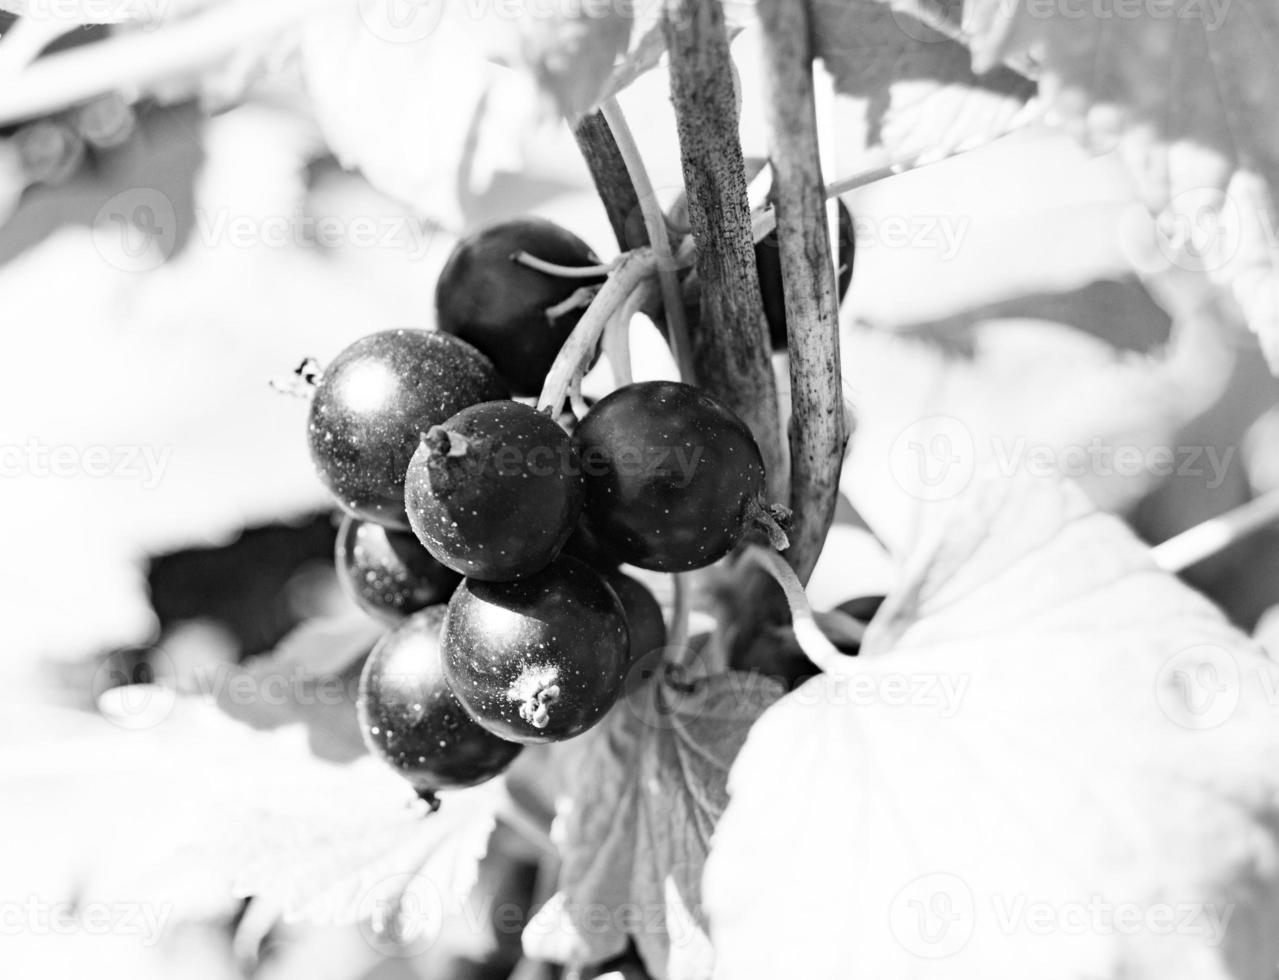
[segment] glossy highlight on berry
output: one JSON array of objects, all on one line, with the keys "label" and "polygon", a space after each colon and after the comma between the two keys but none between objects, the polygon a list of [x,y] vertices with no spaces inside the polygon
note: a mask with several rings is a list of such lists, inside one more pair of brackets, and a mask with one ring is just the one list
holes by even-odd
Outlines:
[{"label": "glossy highlight on berry", "polygon": [[507,580],[538,571],[555,558],[575,528],[582,506],[580,467],[568,435],[552,418],[516,401],[500,401],[471,406],[426,433],[414,455],[406,479],[406,507],[413,530],[432,556],[448,567],[476,579]]},{"label": "glossy highlight on berry", "polygon": [[501,773],[521,751],[521,746],[494,736],[474,721],[446,683],[441,656],[441,629],[446,614],[443,606],[434,606],[415,614],[383,638],[372,650],[361,675],[357,706],[361,731],[367,747],[413,785],[422,794],[477,785]]},{"label": "glossy highlight on berry", "polygon": [[516,395],[537,395],[557,354],[585,311],[584,305],[550,313],[584,287],[604,281],[602,277],[570,278],[551,275],[516,262],[513,256],[522,251],[556,265],[576,267],[596,265],[599,261],[584,241],[559,225],[541,218],[525,217],[489,227],[459,243],[443,269],[437,284],[436,301],[438,329],[467,341],[489,357]]},{"label": "glossy highlight on berry", "polygon": [[307,438],[316,472],[344,510],[358,517],[405,530],[410,528],[404,506],[404,477],[422,433],[471,404],[505,398],[509,393],[491,364],[478,351],[454,337],[422,330],[392,330],[369,335],[348,346],[323,371],[311,401]]},{"label": "glossy highlight on berry", "polygon": [[365,612],[388,625],[395,625],[411,614],[432,605],[446,603],[461,580],[461,575],[436,561],[413,534],[388,528],[347,515],[343,519],[335,544],[335,562],[339,583],[347,595]]},{"label": "glossy highlight on berry", "polygon": [[683,383],[659,381],[628,385],[606,396],[589,413],[574,433],[573,441],[582,460],[586,525],[607,549],[626,563],[650,570],[677,572],[703,567],[726,555],[741,538],[764,492],[764,467],[759,449],[745,423],[699,388]]},{"label": "glossy highlight on berry", "polygon": [[578,735],[598,722],[618,698],[628,663],[630,645],[624,610],[616,593],[586,564],[564,555],[535,575],[509,582],[464,581],[450,601],[444,632],[444,664],[450,686],[478,723],[503,738],[526,743],[557,741]]}]

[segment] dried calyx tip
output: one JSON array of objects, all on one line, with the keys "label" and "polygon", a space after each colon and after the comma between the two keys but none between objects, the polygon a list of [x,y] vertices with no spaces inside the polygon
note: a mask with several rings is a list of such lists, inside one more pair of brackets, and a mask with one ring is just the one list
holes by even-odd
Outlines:
[{"label": "dried calyx tip", "polygon": [[762,498],[754,498],[747,507],[747,517],[750,522],[766,532],[771,548],[783,552],[791,546],[787,532],[792,516],[791,510],[779,504],[766,504]]},{"label": "dried calyx tip", "polygon": [[441,802],[434,790],[426,789],[418,789],[416,792],[419,799],[427,804],[430,813],[434,813],[439,809]]},{"label": "dried calyx tip", "polygon": [[437,424],[421,435],[421,441],[435,456],[450,457],[459,457],[465,455],[469,447],[469,441],[459,433],[453,432]]},{"label": "dried calyx tip", "polygon": [[293,374],[304,383],[313,386],[319,383],[322,377],[323,371],[319,361],[313,357],[306,357],[294,370]]}]

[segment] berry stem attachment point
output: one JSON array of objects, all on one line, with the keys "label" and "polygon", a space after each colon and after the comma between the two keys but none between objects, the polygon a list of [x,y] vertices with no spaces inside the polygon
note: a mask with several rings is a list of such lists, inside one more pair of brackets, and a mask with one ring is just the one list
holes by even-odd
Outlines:
[{"label": "berry stem attachment point", "polygon": [[791,613],[793,630],[798,644],[810,661],[822,672],[840,676],[848,676],[855,660],[840,652],[820,629],[802,584],[791,567],[779,553],[753,545],[745,551],[744,558],[757,564],[774,579],[783,591]]},{"label": "berry stem attachment point", "polygon": [[469,441],[459,433],[453,432],[441,426],[434,426],[421,436],[421,440],[437,457],[454,458],[464,456],[469,448]]},{"label": "berry stem attachment point", "polygon": [[652,249],[648,247],[625,252],[561,349],[549,371],[538,402],[538,408],[554,416],[559,414],[567,398],[574,379],[580,376],[591,358],[609,321],[636,291],[646,294],[634,301],[646,300],[649,292],[657,289],[652,277],[657,265]]},{"label": "berry stem attachment point", "polygon": [[512,261],[543,273],[560,278],[595,278],[608,275],[617,263],[604,263],[586,266],[564,266],[541,259],[524,250],[520,250],[511,255]]},{"label": "berry stem attachment point", "polygon": [[428,808],[428,815],[437,812],[441,806],[441,802],[437,794],[432,790],[427,789],[417,790],[417,797],[426,804]]},{"label": "berry stem attachment point", "polygon": [[768,537],[770,546],[778,551],[786,551],[791,543],[786,528],[792,516],[791,510],[780,505],[770,505],[757,498],[750,501],[747,506],[747,516],[749,523],[764,530]]}]

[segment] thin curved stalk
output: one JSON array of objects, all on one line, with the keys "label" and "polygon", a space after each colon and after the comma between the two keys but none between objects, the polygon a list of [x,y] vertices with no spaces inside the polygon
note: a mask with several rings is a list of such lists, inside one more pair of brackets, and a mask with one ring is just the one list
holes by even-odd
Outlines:
[{"label": "thin curved stalk", "polygon": [[663,302],[663,311],[672,352],[682,378],[692,382],[694,375],[682,292],[677,272],[678,267],[670,245],[666,221],[637,145],[617,99],[609,98],[600,108],[611,129],[635,190],[644,226],[657,260],[657,271]]}]

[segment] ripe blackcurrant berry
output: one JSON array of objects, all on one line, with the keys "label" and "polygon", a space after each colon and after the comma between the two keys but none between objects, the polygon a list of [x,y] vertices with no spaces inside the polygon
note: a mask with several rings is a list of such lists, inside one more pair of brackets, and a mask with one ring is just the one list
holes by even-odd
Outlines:
[{"label": "ripe blackcurrant berry", "polygon": [[363,736],[369,750],[389,764],[424,796],[445,790],[475,785],[501,773],[521,751],[521,746],[495,736],[476,723],[447,686],[441,658],[441,632],[445,607],[437,606],[419,612],[389,633],[374,647],[362,671],[356,707]]},{"label": "ripe blackcurrant berry", "polygon": [[564,228],[541,218],[526,217],[493,226],[458,243],[437,281],[436,302],[439,329],[471,343],[489,357],[517,395],[538,395],[553,361],[584,311],[584,306],[548,315],[548,309],[560,305],[582,287],[602,282],[604,277],[574,278],[551,275],[519,263],[512,256],[522,251],[553,264],[576,267],[597,265],[599,261],[584,242]]},{"label": "ripe blackcurrant berry", "polygon": [[410,464],[406,480],[406,507],[414,532],[434,557],[450,568],[476,579],[505,580],[536,572],[556,557],[576,525],[582,506],[580,468],[567,433],[548,416],[516,401],[499,401],[472,406],[426,432]]},{"label": "ripe blackcurrant berry", "polygon": [[559,741],[582,733],[600,720],[619,696],[628,661],[629,641],[623,608],[616,594],[592,569],[575,559],[562,557],[532,576],[508,582],[464,581],[450,601],[444,632],[444,661],[450,687],[479,723],[502,738],[529,743]]},{"label": "ripe blackcurrant berry", "polygon": [[411,458],[418,445],[421,433],[470,405],[507,397],[507,391],[491,364],[475,349],[453,337],[420,330],[394,330],[369,335],[348,346],[324,371],[316,387],[310,409],[308,436],[311,455],[319,476],[346,511],[364,519],[407,530],[409,525],[404,509],[404,478]]},{"label": "ripe blackcurrant berry", "polygon": [[[776,229],[755,245],[756,262],[764,310],[768,324],[771,344],[775,351],[787,350],[788,344],[781,265]],[[852,215],[841,200],[838,205],[839,215],[839,266],[837,283],[839,300],[842,301],[850,286],[855,254],[855,242]]]},{"label": "ripe blackcurrant berry", "polygon": [[617,571],[602,573],[606,581],[618,596],[624,610],[630,641],[630,660],[633,664],[648,654],[664,649],[668,635],[660,604],[649,589],[636,579]]},{"label": "ripe blackcurrant berry", "polygon": [[563,547],[563,553],[583,561],[602,574],[613,572],[619,568],[620,560],[610,554],[606,546],[584,522],[580,521]]},{"label": "ripe blackcurrant berry", "polygon": [[413,534],[388,528],[346,515],[343,520],[335,543],[335,564],[340,584],[348,596],[366,613],[390,625],[396,625],[409,615],[428,606],[446,602],[462,579],[459,574],[436,561]]},{"label": "ripe blackcurrant berry", "polygon": [[740,539],[754,513],[758,512],[764,487],[764,469],[759,449],[745,423],[699,388],[677,382],[645,382],[618,389],[600,401],[581,423],[572,438],[581,458],[586,501],[585,516],[588,526],[621,561],[651,570],[675,572],[703,567],[726,555]]}]

